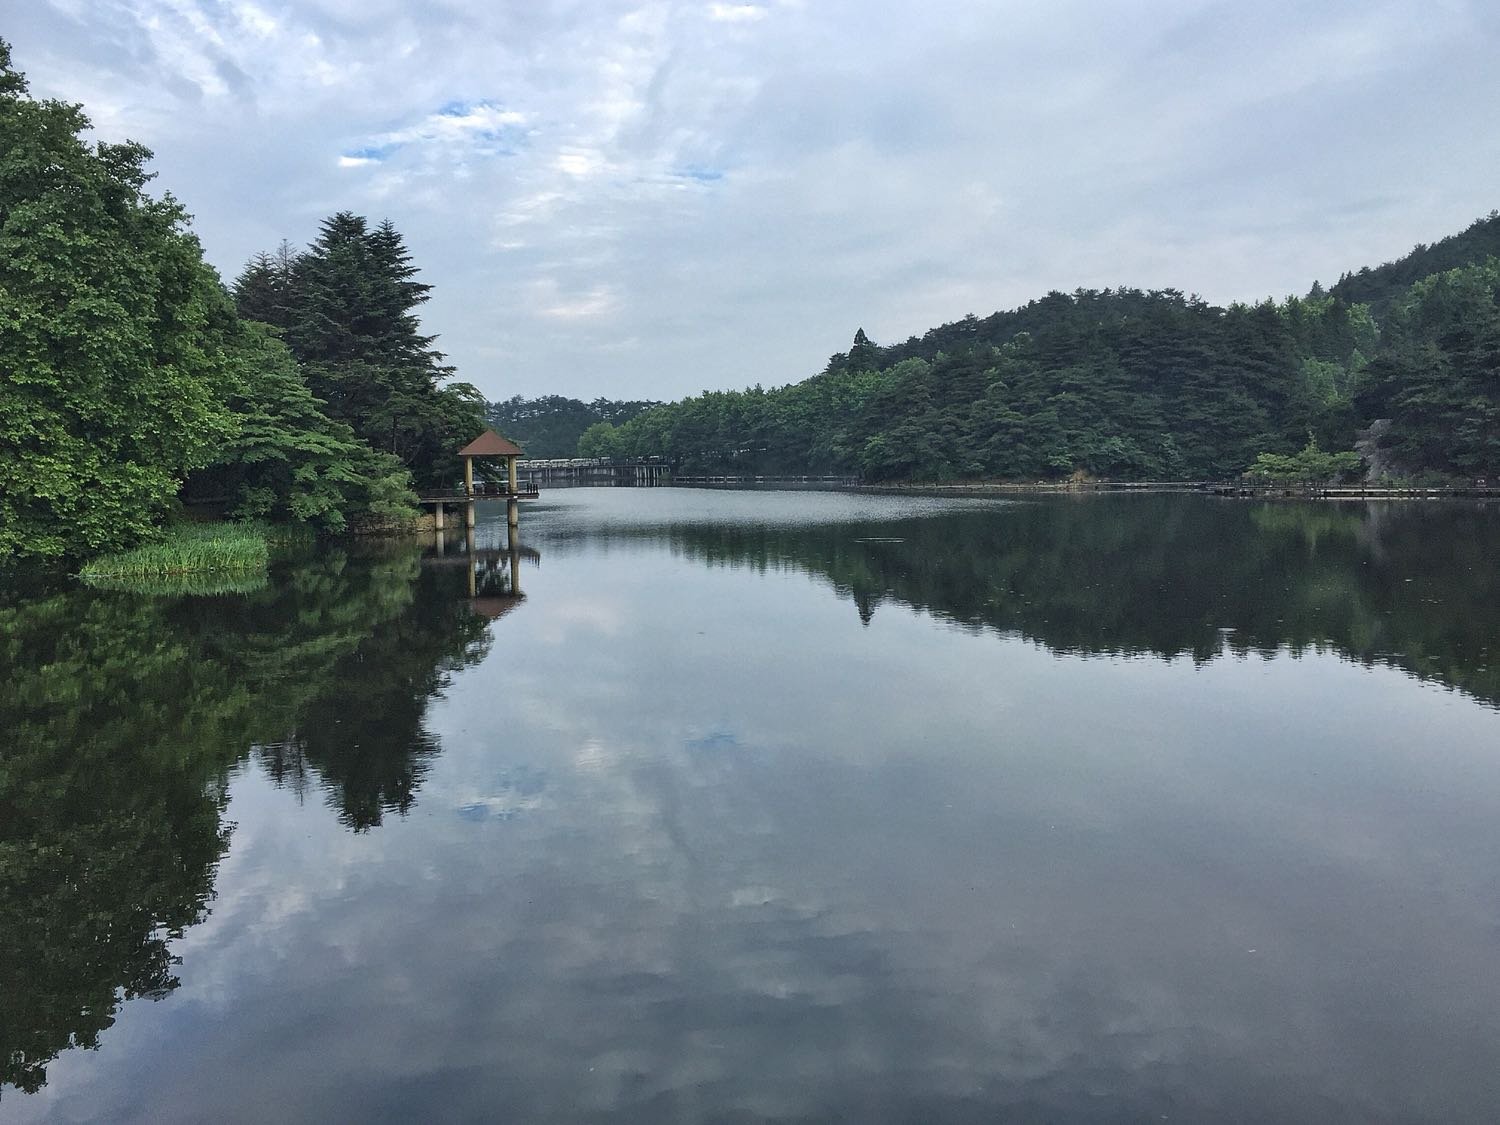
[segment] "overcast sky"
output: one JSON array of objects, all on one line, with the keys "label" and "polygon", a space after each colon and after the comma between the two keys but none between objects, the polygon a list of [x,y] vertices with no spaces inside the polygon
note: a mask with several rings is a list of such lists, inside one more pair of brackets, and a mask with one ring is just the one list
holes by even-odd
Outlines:
[{"label": "overcast sky", "polygon": [[1207,0],[881,3],[876,0],[621,3],[591,0],[15,0],[1,29],[37,95],[83,101],[102,137],[138,139],[155,149],[158,184],[186,202],[210,260],[230,279],[254,251],[310,241],[321,218],[341,208],[395,221],[434,292],[424,319],[463,376],[495,399],[513,394],[672,398],[707,388],[795,382],[813,373],[862,326],[879,343],[1076,286],[1180,287],[1219,302],[1286,294],[1455,231],[1500,204],[1500,5],[1490,0],[1222,3]]}]

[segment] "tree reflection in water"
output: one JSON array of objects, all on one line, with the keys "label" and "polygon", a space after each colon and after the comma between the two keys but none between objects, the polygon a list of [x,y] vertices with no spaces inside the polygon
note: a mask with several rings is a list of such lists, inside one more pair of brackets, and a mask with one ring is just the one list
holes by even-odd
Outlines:
[{"label": "tree reflection in water", "polygon": [[1500,522],[1482,505],[1265,503],[1165,495],[1013,503],[977,519],[972,508],[892,522],[782,526],[751,523],[690,523],[639,529],[639,536],[667,538],[674,549],[714,566],[793,567],[824,578],[870,623],[882,601],[902,603],[963,627],[1018,634],[1060,653],[1141,654],[1208,661],[1224,654],[1329,648],[1364,664],[1382,663],[1462,690],[1492,705],[1500,704],[1500,663],[1489,648],[1500,634]]},{"label": "tree reflection in water", "polygon": [[[522,545],[472,553],[461,539],[424,564],[420,546],[320,552],[280,568],[266,588],[240,596],[157,598],[79,589],[0,602],[0,874],[0,1080],[31,1091],[45,1083],[47,1063],[70,1046],[95,1047],[125,998],[167,995],[179,984],[170,941],[206,915],[231,828],[223,819],[230,772],[251,760],[297,794],[319,794],[349,829],[363,832],[412,809],[440,745],[427,728],[428,705],[456,670],[485,658],[488,620],[516,606]],[[1140,496],[941,510],[907,518],[795,524],[701,519],[640,526],[537,523],[538,541],[633,539],[646,550],[670,550],[710,565],[799,570],[828,582],[869,623],[894,601],[964,629],[1017,634],[1061,653],[1144,654],[1209,662],[1231,653],[1332,649],[1358,662],[1387,664],[1500,704],[1500,670],[1490,650],[1500,632],[1500,520],[1471,506],[1253,504],[1188,497]],[[537,780],[520,774],[504,782],[523,792]]]},{"label": "tree reflection in water", "polygon": [[0,761],[0,1081],[33,1092],[45,1083],[47,1063],[68,1047],[95,1047],[124,999],[165,996],[179,985],[169,942],[206,915],[232,827],[222,819],[230,771],[247,757],[260,761],[279,783],[321,791],[344,824],[361,831],[410,809],[438,742],[423,726],[427,707],[453,671],[483,659],[489,644],[485,618],[470,611],[461,576],[425,567],[415,545],[383,546],[359,556],[329,549],[282,568],[270,585],[247,596],[167,598],[74,589],[0,605],[0,726],[8,735]]}]

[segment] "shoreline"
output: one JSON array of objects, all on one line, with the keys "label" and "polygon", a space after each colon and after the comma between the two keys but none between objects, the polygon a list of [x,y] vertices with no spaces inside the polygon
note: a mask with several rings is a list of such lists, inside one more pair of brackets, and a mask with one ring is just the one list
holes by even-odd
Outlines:
[{"label": "shoreline", "polygon": [[1114,482],[1092,481],[1044,483],[989,482],[893,482],[852,486],[857,491],[880,494],[918,493],[943,495],[984,496],[1115,494],[1196,494],[1245,499],[1388,500],[1500,499],[1500,486],[1477,485],[1437,486],[1330,485],[1285,483],[1255,484],[1240,482]]}]

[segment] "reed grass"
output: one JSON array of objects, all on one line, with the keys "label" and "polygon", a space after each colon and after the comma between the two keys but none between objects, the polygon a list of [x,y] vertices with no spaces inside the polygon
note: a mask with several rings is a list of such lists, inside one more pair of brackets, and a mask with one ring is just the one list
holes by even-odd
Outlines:
[{"label": "reed grass", "polygon": [[252,594],[268,586],[269,576],[265,571],[216,571],[187,573],[159,576],[92,576],[81,579],[93,589],[123,592],[158,597],[196,597]]},{"label": "reed grass", "polygon": [[178,524],[169,528],[163,539],[123,552],[100,557],[84,565],[78,577],[93,585],[139,588],[138,583],[157,583],[189,576],[214,574],[240,577],[266,574],[273,531],[264,524],[239,523]]}]

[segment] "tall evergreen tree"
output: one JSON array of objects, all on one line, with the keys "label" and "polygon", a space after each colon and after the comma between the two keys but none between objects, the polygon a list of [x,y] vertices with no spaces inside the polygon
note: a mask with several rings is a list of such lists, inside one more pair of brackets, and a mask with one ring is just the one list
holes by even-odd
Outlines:
[{"label": "tall evergreen tree", "polygon": [[856,332],[848,356],[848,366],[858,369],[866,369],[877,364],[879,357],[879,350],[870,340],[861,326]]},{"label": "tall evergreen tree", "polygon": [[234,292],[238,312],[241,316],[284,330],[290,326],[295,297],[297,256],[287,240],[283,240],[274,254],[263,252],[254,256],[236,281]]},{"label": "tall evergreen tree", "polygon": [[370,447],[396,455],[422,484],[446,480],[457,472],[456,450],[483,427],[483,400],[469,384],[440,385],[454,373],[433,346],[434,337],[421,333],[417,308],[429,298],[431,286],[414,279],[417,271],[398,231],[386,220],[372,230],[365,218],[341,211],[323,222],[317,240],[287,266],[288,256],[254,258],[236,282],[236,298],[243,316],[271,316],[305,373],[310,391],[325,403],[330,416],[349,425]]}]

